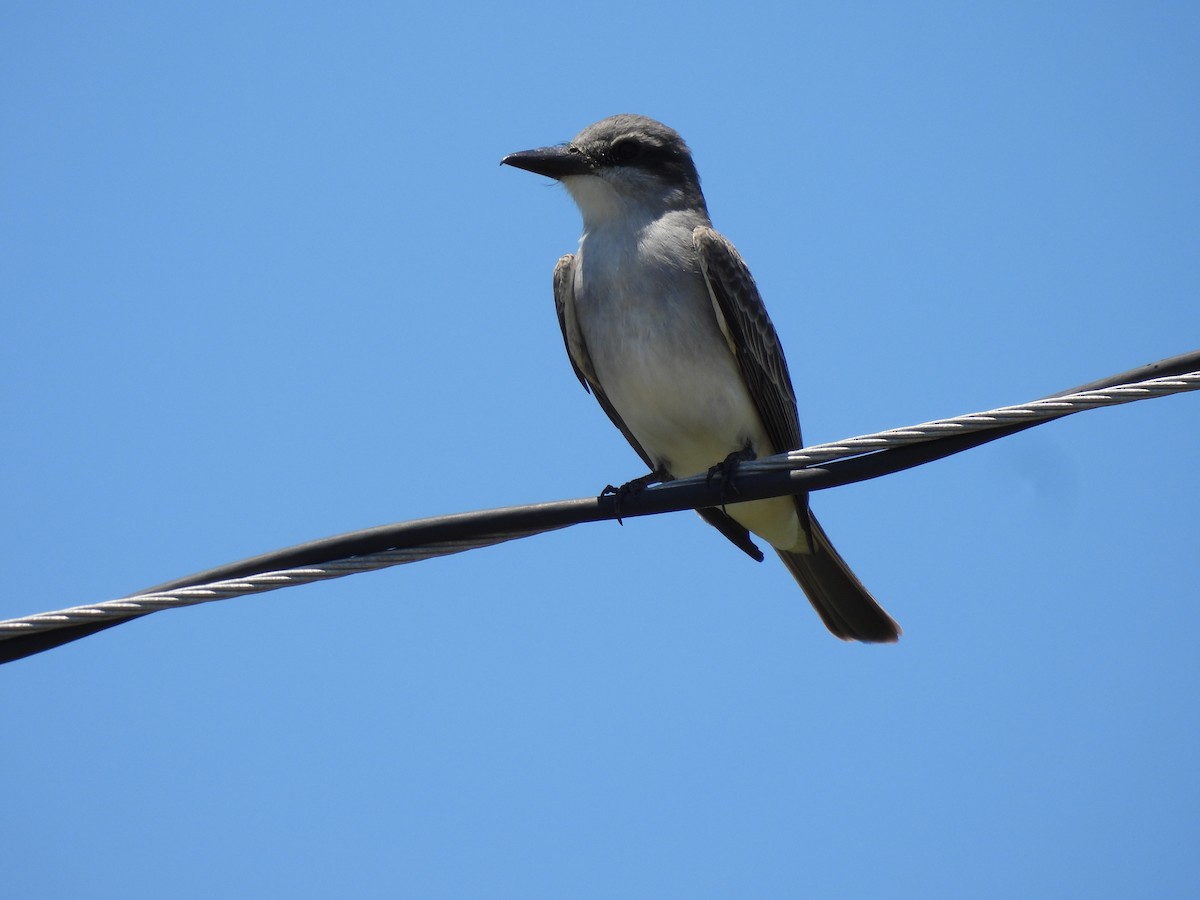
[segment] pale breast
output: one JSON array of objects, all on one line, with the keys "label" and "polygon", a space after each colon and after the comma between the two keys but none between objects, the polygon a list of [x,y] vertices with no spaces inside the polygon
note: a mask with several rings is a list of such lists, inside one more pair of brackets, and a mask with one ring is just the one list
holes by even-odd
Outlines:
[{"label": "pale breast", "polygon": [[[694,227],[710,224],[703,209],[673,210],[619,206],[608,215],[589,215],[582,200],[586,226],[574,267],[574,313],[596,380],[629,432],[654,463],[679,478],[702,473],[747,447],[760,456],[774,452],[729,344],[720,329],[692,241]],[[729,515],[776,547],[789,549],[800,539],[799,519],[791,497],[727,506]]]},{"label": "pale breast", "polygon": [[718,326],[690,241],[690,231],[678,230],[636,240],[614,240],[603,234],[589,234],[581,247],[575,285],[576,311],[581,331],[603,390],[646,452],[678,476],[702,472],[750,442],[757,452],[765,452],[765,434],[735,361]]}]

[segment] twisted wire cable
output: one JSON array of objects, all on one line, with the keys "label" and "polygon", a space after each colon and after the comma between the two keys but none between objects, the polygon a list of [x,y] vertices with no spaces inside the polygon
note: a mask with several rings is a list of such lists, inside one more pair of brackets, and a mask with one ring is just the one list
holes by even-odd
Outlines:
[{"label": "twisted wire cable", "polygon": [[342,577],[466,551],[525,537],[537,532],[481,535],[472,540],[451,540],[416,548],[390,550],[326,563],[319,566],[303,567],[257,573],[241,578],[219,580],[171,590],[145,592],[114,600],[0,621],[0,641],[13,636],[57,629],[83,622],[93,623],[116,619],[121,620],[170,608],[189,606]]},{"label": "twisted wire cable", "polygon": [[[719,505],[725,501],[722,487],[703,475],[657,486],[620,501],[605,496],[482,511],[400,523],[312,542],[200,573],[119,599],[0,621],[0,663],[12,661],[156,611],[269,591],[476,549],[584,522]],[[1040,400],[817,445],[742,464],[737,474],[739,501],[811,491],[879,476],[937,459],[1041,423],[1087,410],[1200,389],[1200,350]]]},{"label": "twisted wire cable", "polygon": [[1200,389],[1200,371],[1176,376],[1165,377],[1103,389],[1082,391],[1045,399],[898,428],[836,442],[815,445],[747,463],[747,470],[775,470],[796,468],[881,450],[925,442],[938,437],[972,433],[1010,425],[1035,424],[1087,410],[1125,404],[1139,400],[1156,398]]}]

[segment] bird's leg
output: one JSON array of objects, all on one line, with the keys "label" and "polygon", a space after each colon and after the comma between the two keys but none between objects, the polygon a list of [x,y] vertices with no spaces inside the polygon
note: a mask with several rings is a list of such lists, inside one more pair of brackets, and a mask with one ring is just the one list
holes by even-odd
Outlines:
[{"label": "bird's leg", "polygon": [[663,470],[655,470],[645,475],[627,482],[618,487],[608,484],[601,492],[600,497],[614,496],[614,506],[618,523],[623,525],[622,514],[622,506],[627,498],[643,490],[648,486],[671,480],[671,476]]},{"label": "bird's leg", "polygon": [[725,512],[725,505],[732,495],[738,493],[737,482],[737,470],[741,462],[754,460],[757,456],[748,444],[740,450],[731,453],[721,462],[709,469],[706,479],[706,485],[711,487],[713,480],[719,477],[722,485],[721,508]]}]

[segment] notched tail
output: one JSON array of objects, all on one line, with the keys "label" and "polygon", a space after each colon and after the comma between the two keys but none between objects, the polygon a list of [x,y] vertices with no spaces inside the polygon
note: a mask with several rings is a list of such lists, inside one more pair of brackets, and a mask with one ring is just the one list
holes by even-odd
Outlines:
[{"label": "notched tail", "polygon": [[853,573],[833,546],[817,520],[810,513],[812,552],[806,553],[778,550],[778,554],[797,581],[831,633],[842,639],[873,643],[888,643],[897,641],[901,633],[900,627],[883,609]]}]

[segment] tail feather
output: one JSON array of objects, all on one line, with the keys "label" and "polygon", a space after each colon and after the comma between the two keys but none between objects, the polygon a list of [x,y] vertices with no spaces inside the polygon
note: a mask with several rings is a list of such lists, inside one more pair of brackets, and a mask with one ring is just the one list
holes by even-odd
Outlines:
[{"label": "tail feather", "polygon": [[895,621],[887,614],[853,573],[834,547],[814,516],[810,512],[812,552],[776,551],[797,581],[831,633],[842,639],[866,642],[896,642],[902,631]]}]

